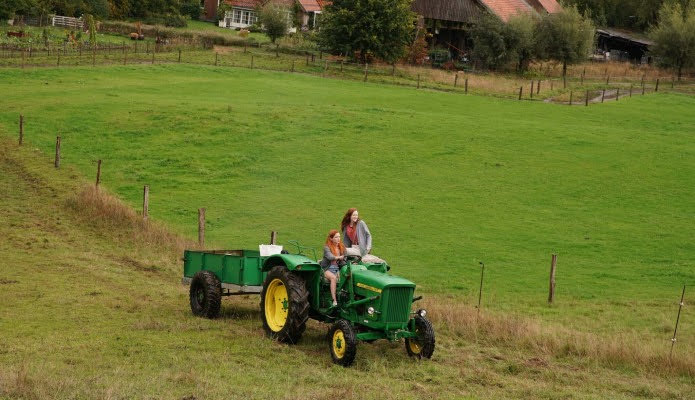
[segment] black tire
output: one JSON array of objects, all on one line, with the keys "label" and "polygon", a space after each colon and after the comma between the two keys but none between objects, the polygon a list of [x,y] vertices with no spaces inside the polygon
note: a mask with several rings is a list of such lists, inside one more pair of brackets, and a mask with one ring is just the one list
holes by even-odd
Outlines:
[{"label": "black tire", "polygon": [[415,330],[418,338],[406,338],[405,343],[406,350],[409,356],[420,359],[425,358],[431,358],[435,349],[435,334],[434,329],[430,321],[419,315],[415,315]]},{"label": "black tire", "polygon": [[194,315],[212,319],[219,316],[221,305],[222,290],[220,281],[214,273],[210,271],[199,271],[194,276],[191,282],[189,296],[191,309]]},{"label": "black tire", "polygon": [[353,364],[356,356],[357,342],[355,330],[347,320],[342,319],[333,324],[329,332],[329,348],[334,363],[347,367]]},{"label": "black tire", "polygon": [[[284,266],[276,266],[268,273],[263,285],[260,304],[261,316],[265,332],[272,338],[281,342],[291,344],[297,343],[305,330],[307,321],[309,317],[309,308],[308,294],[303,277],[290,271]],[[287,298],[280,302],[273,296],[276,290],[282,293],[281,287],[285,290]],[[276,303],[274,307],[270,302]],[[270,308],[265,308],[267,303]]]}]

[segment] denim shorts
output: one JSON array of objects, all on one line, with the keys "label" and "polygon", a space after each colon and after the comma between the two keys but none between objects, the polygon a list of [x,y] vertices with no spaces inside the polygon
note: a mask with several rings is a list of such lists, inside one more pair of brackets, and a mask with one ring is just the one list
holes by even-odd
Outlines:
[{"label": "denim shorts", "polygon": [[336,265],[330,265],[329,268],[326,269],[326,271],[328,271],[332,273],[337,276],[339,271],[339,267]]}]

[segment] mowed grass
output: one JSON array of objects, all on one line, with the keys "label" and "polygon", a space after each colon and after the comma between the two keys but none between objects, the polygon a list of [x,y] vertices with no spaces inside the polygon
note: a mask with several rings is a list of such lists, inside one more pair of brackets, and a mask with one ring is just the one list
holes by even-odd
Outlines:
[{"label": "mowed grass", "polygon": [[[82,398],[115,399],[150,398],[177,399],[257,398],[262,399],[368,399],[571,398],[575,399],[692,398],[693,377],[663,370],[664,364],[649,367],[583,356],[569,341],[554,354],[542,350],[547,345],[541,341],[535,350],[521,344],[532,337],[511,338],[521,325],[483,312],[478,320],[471,308],[452,303],[446,296],[431,296],[427,304],[437,332],[437,349],[432,360],[419,362],[407,358],[402,343],[359,344],[356,365],[346,370],[331,363],[325,338],[328,327],[311,321],[300,345],[284,346],[265,338],[258,315],[258,298],[253,296],[225,299],[221,318],[212,321],[191,316],[186,288],[180,285],[179,243],[160,232],[156,226],[138,223],[138,218],[105,195],[95,195],[75,167],[65,166],[56,172],[45,155],[28,146],[20,148],[4,138],[0,140],[1,238],[0,316],[3,341],[0,351],[0,398],[45,399]],[[490,325],[494,332],[470,327],[475,324]],[[461,311],[470,315],[461,319]]]},{"label": "mowed grass", "polygon": [[[150,185],[150,216],[193,240],[196,236],[198,207],[207,207],[207,246],[213,248],[253,248],[268,240],[270,230],[278,230],[281,244],[292,238],[319,248],[329,229],[336,228],[345,209],[356,206],[373,231],[374,253],[388,260],[394,273],[414,280],[423,294],[451,295],[451,301],[470,305],[476,303],[481,261],[486,262],[483,308],[498,312],[536,316],[546,322],[607,336],[628,333],[667,354],[682,284],[695,284],[692,211],[695,204],[695,146],[691,137],[695,124],[695,98],[676,94],[660,94],[587,107],[572,107],[445,93],[243,69],[164,65],[148,66],[0,71],[0,132],[15,139],[19,112],[26,117],[26,141],[46,156],[52,154],[56,135],[62,136],[63,164],[91,177],[96,173],[96,159],[103,159],[103,184],[134,207],[140,208],[143,185]],[[695,349],[695,315],[684,309],[676,352]],[[546,305],[550,253],[558,253],[557,298],[552,308]]]}]

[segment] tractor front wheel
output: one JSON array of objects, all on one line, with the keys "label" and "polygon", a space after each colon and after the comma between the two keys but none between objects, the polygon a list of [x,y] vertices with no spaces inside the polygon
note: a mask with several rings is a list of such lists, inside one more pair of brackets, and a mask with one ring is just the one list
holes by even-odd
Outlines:
[{"label": "tractor front wheel", "polygon": [[353,363],[356,356],[357,342],[355,330],[347,320],[341,319],[334,324],[329,332],[330,346],[331,355],[334,363],[347,367]]},{"label": "tractor front wheel", "polygon": [[220,281],[214,273],[210,271],[199,271],[194,276],[191,283],[189,292],[191,309],[194,315],[212,319],[217,317],[220,311],[221,305],[222,290]]},{"label": "tractor front wheel", "polygon": [[275,266],[267,275],[262,289],[260,307],[264,329],[269,336],[281,342],[293,344],[299,341],[306,327],[309,309],[308,292],[303,278],[298,274],[291,272],[284,266]]},{"label": "tractor front wheel", "polygon": [[406,338],[405,343],[406,350],[409,356],[418,358],[419,359],[424,358],[428,359],[432,357],[435,347],[435,334],[434,329],[430,321],[420,315],[416,315],[414,319],[415,327],[416,338]]}]

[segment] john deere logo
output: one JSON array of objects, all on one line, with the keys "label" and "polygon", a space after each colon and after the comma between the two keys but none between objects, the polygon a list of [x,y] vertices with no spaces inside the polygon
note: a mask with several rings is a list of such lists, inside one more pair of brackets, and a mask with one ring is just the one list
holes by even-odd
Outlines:
[{"label": "john deere logo", "polygon": [[357,283],[356,286],[364,289],[372,291],[377,293],[381,293],[382,291],[382,290],[362,283]]}]

